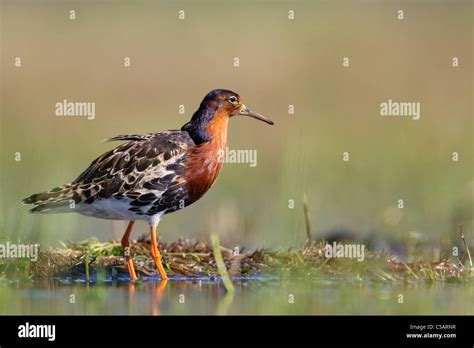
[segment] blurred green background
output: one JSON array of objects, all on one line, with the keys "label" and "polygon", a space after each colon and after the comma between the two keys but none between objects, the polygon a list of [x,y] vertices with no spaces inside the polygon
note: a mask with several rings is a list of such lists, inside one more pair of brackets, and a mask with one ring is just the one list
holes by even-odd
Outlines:
[{"label": "blurred green background", "polygon": [[[157,233],[167,241],[182,236],[206,238],[211,229],[219,231],[223,245],[244,245],[252,248],[298,245],[305,240],[302,197],[307,194],[314,235],[321,236],[329,229],[342,226],[361,234],[370,231],[400,239],[414,230],[433,242],[449,243],[463,222],[466,234],[472,241],[473,200],[472,41],[472,1],[313,1],[179,1],[138,1],[131,3],[120,1],[2,1],[1,166],[0,235],[7,239],[42,243],[42,247],[59,245],[58,240],[81,240],[94,236],[104,240],[121,238],[127,222],[99,220],[78,215],[30,215],[20,202],[26,196],[73,180],[93,159],[115,145],[99,141],[118,134],[145,133],[179,128],[190,118],[205,94],[215,88],[228,88],[240,93],[246,105],[276,121],[273,127],[248,119],[231,119],[228,142],[231,149],[258,149],[258,164],[254,169],[245,164],[226,164],[216,184],[202,200],[187,209],[167,216],[160,225]],[[421,119],[380,117],[379,103],[389,100],[421,102]],[[96,118],[54,116],[55,103],[63,100],[96,102]],[[144,222],[135,227],[134,237],[148,231]],[[451,57],[459,57],[460,67],[452,68]],[[350,162],[342,162],[342,152],[350,152]],[[405,209],[396,209],[397,199],[404,199]],[[14,67],[14,57],[21,57],[22,68]],[[123,67],[124,56],[131,58],[131,67]],[[350,58],[350,67],[342,67],[343,56]],[[397,10],[404,9],[404,20],[397,20]],[[233,67],[233,57],[240,57],[240,68]],[[70,9],[76,10],[76,20],[68,19]],[[295,20],[288,20],[288,10],[295,10]],[[459,152],[459,162],[452,162],[452,152]],[[289,104],[295,105],[295,114],[287,114]],[[185,20],[177,18],[180,9],[185,9]],[[180,104],[185,105],[185,115],[177,113]],[[294,210],[287,207],[290,199],[295,201]],[[15,161],[15,152],[21,153],[21,161]]]}]

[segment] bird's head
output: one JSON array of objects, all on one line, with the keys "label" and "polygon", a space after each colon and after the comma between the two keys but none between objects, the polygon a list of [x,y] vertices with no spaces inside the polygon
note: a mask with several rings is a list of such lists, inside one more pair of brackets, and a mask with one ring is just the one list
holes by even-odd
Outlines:
[{"label": "bird's head", "polygon": [[235,116],[248,116],[267,123],[273,125],[273,121],[252,110],[243,103],[239,95],[233,91],[222,89],[215,89],[207,94],[202,101],[198,109],[193,115],[191,121],[185,124],[182,128],[190,133],[194,141],[198,143],[209,141],[212,137],[209,125],[222,124],[226,127],[229,118]]}]

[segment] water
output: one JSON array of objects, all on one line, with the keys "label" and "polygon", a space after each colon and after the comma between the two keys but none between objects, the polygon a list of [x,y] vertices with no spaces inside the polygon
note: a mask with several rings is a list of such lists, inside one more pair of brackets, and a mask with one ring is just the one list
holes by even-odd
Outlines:
[{"label": "water", "polygon": [[149,278],[136,285],[116,278],[88,284],[82,279],[54,278],[39,279],[27,282],[6,280],[0,281],[0,314],[67,315],[97,314],[114,315],[204,315],[222,314],[243,315],[261,314],[272,315],[375,314],[389,315],[396,314],[474,314],[474,292],[471,284],[427,284],[389,283],[385,284],[335,280],[328,277],[317,279],[265,277],[234,278],[235,291],[234,295],[227,294],[220,279],[175,277],[165,283],[153,278]]}]

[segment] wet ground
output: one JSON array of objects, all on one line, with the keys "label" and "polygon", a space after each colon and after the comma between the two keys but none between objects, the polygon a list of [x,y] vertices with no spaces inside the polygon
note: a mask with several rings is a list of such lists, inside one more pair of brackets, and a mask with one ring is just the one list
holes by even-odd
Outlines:
[{"label": "wet ground", "polygon": [[174,277],[165,283],[153,278],[144,279],[141,283],[131,284],[124,279],[117,278],[86,284],[85,279],[51,278],[39,279],[27,282],[1,280],[0,285],[0,314],[34,314],[71,315],[96,314],[117,315],[121,314],[142,315],[191,315],[224,314],[244,315],[251,314],[268,314],[272,315],[287,314],[305,315],[332,314],[474,314],[474,288],[471,284],[459,283],[455,284],[437,283],[428,284],[410,283],[390,283],[384,284],[341,280],[328,277],[307,279],[303,278],[282,279],[277,277],[263,277],[234,278],[235,291],[233,295],[227,294],[220,278],[196,278]]}]

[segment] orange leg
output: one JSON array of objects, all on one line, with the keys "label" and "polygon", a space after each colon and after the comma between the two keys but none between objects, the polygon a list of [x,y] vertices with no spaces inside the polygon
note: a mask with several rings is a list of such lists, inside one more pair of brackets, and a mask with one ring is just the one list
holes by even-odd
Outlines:
[{"label": "orange leg", "polygon": [[129,239],[134,223],[134,221],[130,221],[127,228],[125,233],[121,241],[121,244],[124,250],[125,255],[129,273],[131,281],[135,281],[137,278],[133,264],[133,262],[130,255],[129,244]]},{"label": "orange leg", "polygon": [[160,274],[162,280],[167,280],[168,278],[161,262],[161,255],[157,247],[156,232],[156,226],[151,226],[151,252],[152,256]]}]

